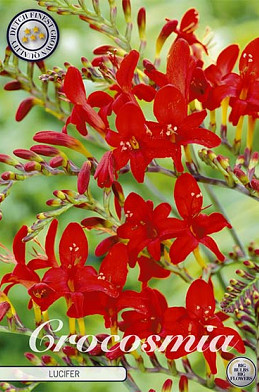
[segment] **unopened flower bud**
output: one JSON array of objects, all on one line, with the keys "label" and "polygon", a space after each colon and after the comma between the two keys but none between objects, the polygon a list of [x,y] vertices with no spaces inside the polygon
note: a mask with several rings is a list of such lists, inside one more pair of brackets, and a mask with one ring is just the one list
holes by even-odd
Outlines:
[{"label": "unopened flower bud", "polygon": [[61,166],[65,167],[67,163],[67,161],[61,156],[57,156],[53,157],[49,162],[49,164],[52,168],[56,168]]},{"label": "unopened flower bud", "polygon": [[42,361],[45,365],[50,366],[57,366],[58,364],[56,360],[50,356],[48,355],[43,355],[41,358]]},{"label": "unopened flower bud", "polygon": [[188,380],[186,376],[181,376],[179,382],[179,392],[188,392]]},{"label": "unopened flower bud", "polygon": [[22,120],[29,112],[32,108],[34,106],[37,104],[41,103],[41,101],[34,97],[31,97],[27,98],[21,102],[17,110],[15,118],[18,122]]},{"label": "unopened flower bud", "polygon": [[64,133],[57,132],[51,131],[42,131],[37,133],[36,133],[33,139],[35,141],[42,143],[50,144],[67,147],[81,153],[87,157],[91,157],[91,155],[85,148],[81,142],[75,138]]},{"label": "unopened flower bud", "polygon": [[145,40],[146,21],[146,11],[144,7],[140,8],[140,9],[138,13],[137,20],[138,27],[139,35],[139,36],[141,40]]},{"label": "unopened flower bud", "polygon": [[14,81],[11,81],[5,84],[4,89],[8,91],[11,91],[18,90],[22,89],[22,87],[21,83],[17,80],[12,80]]},{"label": "unopened flower bud", "polygon": [[36,153],[30,150],[24,149],[17,149],[13,151],[14,155],[15,155],[20,158],[27,160],[29,160],[39,162],[44,162],[43,158],[42,158]]},{"label": "unopened flower bud", "polygon": [[165,381],[162,387],[162,392],[171,392],[172,390],[173,383],[172,380],[169,379]]},{"label": "unopened flower bud", "polygon": [[59,150],[56,148],[51,146],[41,145],[35,145],[33,146],[29,149],[37,154],[45,156],[53,157],[60,154],[60,150]]},{"label": "unopened flower bud", "polygon": [[131,21],[131,1],[129,0],[122,0],[122,4],[123,10],[125,17],[126,23],[130,23]]},{"label": "unopened flower bud", "polygon": [[87,191],[90,179],[91,170],[91,166],[92,166],[90,161],[87,161],[83,163],[83,164],[78,175],[77,185],[77,189],[79,194],[83,194]]},{"label": "unopened flower bud", "polygon": [[4,154],[0,154],[0,162],[13,166],[19,165],[19,162],[15,159],[8,155]]},{"label": "unopened flower bud", "polygon": [[247,185],[249,182],[249,180],[247,176],[244,172],[245,171],[243,171],[237,167],[234,168],[234,173],[239,180],[239,181],[245,185]]},{"label": "unopened flower bud", "polygon": [[24,169],[26,172],[39,171],[37,172],[41,171],[42,166],[41,165],[40,163],[31,161],[32,162],[28,162],[24,165]]},{"label": "unopened flower bud", "polygon": [[24,353],[25,357],[35,366],[39,366],[43,364],[42,363],[41,359],[34,354],[29,352],[25,352],[27,353]]}]

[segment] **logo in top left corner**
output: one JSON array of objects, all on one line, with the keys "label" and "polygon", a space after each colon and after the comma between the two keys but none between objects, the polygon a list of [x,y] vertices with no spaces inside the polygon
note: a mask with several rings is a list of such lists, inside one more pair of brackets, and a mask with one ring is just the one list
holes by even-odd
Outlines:
[{"label": "logo in top left corner", "polygon": [[29,10],[25,10],[16,15],[9,24],[7,31],[7,40],[10,48],[15,55],[24,60],[29,61],[37,61],[42,60],[50,56],[55,50],[58,44],[59,38],[59,32],[58,27],[55,21],[48,13],[35,9],[31,9]]}]

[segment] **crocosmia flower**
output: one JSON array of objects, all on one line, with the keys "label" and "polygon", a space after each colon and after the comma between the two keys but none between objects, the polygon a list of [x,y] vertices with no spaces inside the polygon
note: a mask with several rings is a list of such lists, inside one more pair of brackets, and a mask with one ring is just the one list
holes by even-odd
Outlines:
[{"label": "crocosmia flower", "polygon": [[182,262],[189,254],[197,248],[199,244],[202,244],[209,248],[221,262],[225,257],[220,251],[216,243],[210,236],[210,234],[220,231],[225,227],[231,228],[230,224],[221,213],[213,213],[209,215],[202,213],[203,196],[197,183],[193,176],[187,173],[183,173],[177,180],[175,185],[174,196],[177,209],[182,218],[183,219],[178,221],[185,225],[185,231],[180,234],[176,239],[170,249],[170,253],[171,261],[175,264]]},{"label": "crocosmia flower", "polygon": [[206,116],[206,111],[196,112],[190,115],[187,115],[187,106],[186,99],[178,89],[172,85],[166,85],[157,92],[154,102],[154,114],[157,119],[158,123],[148,122],[148,126],[151,131],[151,134],[159,140],[164,140],[164,149],[161,149],[160,153],[160,157],[172,157],[177,171],[182,172],[183,170],[183,166],[181,160],[181,147],[192,143],[203,145],[207,147],[214,147],[220,144],[220,138],[216,135],[208,130],[200,127]]},{"label": "crocosmia flower", "polygon": [[144,201],[137,193],[130,193],[130,195],[126,198],[124,208],[126,218],[126,222],[118,228],[117,233],[120,238],[129,239],[128,245],[127,246],[130,258],[133,264],[137,261],[137,257],[140,251],[146,247],[152,257],[156,260],[160,260],[161,250],[161,242],[166,239],[171,238],[183,229],[184,225],[181,221],[175,218],[170,218],[171,207],[168,203],[163,203],[154,208],[152,200]]},{"label": "crocosmia flower", "polygon": [[75,124],[79,132],[83,135],[87,135],[86,122],[98,131],[102,133],[105,129],[105,125],[101,118],[87,102],[86,93],[82,78],[80,72],[76,67],[70,66],[65,76],[63,89],[66,96],[74,106],[71,115],[68,117],[64,131],[66,131],[66,126],[70,123]]},{"label": "crocosmia flower", "polygon": [[[216,352],[209,349],[209,345],[213,338],[232,335],[233,337],[229,344],[230,347],[234,347],[239,353],[245,353],[245,349],[243,341],[239,334],[233,329],[229,327],[225,327],[221,319],[220,314],[215,313],[215,300],[211,284],[208,283],[201,279],[197,279],[191,284],[186,295],[186,307],[169,307],[165,312],[163,322],[163,329],[161,335],[165,337],[169,335],[182,335],[185,339],[190,335],[195,336],[195,343],[190,347],[194,347],[193,352],[202,336],[208,335],[208,339],[203,346],[203,354],[210,368],[212,374],[217,374],[216,359]],[[171,351],[172,344],[168,344],[166,351],[166,356],[170,359],[176,359],[190,354],[182,343],[177,351]],[[218,343],[219,348],[222,345],[220,337]]]}]

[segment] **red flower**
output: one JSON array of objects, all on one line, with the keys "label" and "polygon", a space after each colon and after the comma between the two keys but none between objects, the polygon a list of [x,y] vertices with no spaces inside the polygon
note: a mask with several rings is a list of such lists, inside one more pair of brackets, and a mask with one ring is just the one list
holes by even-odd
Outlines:
[{"label": "red flower", "polygon": [[108,130],[106,137],[107,143],[115,148],[113,151],[113,156],[115,163],[116,170],[122,169],[130,160],[130,162],[132,173],[138,182],[143,182],[146,168],[156,154],[156,150],[163,147],[161,146],[165,144],[154,139],[148,130],[145,125],[145,118],[140,108],[136,104],[129,102],[122,107],[118,113],[116,120],[116,127],[118,132]]},{"label": "red flower", "polygon": [[36,282],[39,282],[40,280],[39,276],[30,268],[26,265],[25,256],[25,242],[22,241],[25,236],[26,236],[28,231],[26,226],[22,226],[22,227],[15,236],[13,244],[13,251],[15,259],[17,263],[12,273],[7,273],[9,274],[4,275],[1,281],[1,285],[8,283],[10,284],[3,291],[7,294],[11,287],[17,284],[21,284],[28,289]]},{"label": "red flower", "polygon": [[225,96],[230,96],[230,106],[233,108],[230,114],[229,121],[236,125],[242,115],[258,113],[259,107],[259,54],[259,38],[256,38],[246,46],[241,55],[239,63],[239,68],[240,74],[232,73],[226,76],[223,80],[225,88],[223,91]]},{"label": "red flower", "polygon": [[148,281],[153,278],[157,278],[161,279],[166,278],[172,273],[161,266],[152,258],[146,257],[147,256],[142,256],[137,259],[137,263],[139,264],[140,272],[138,279],[139,281],[143,283],[143,287],[145,287],[146,286]]},{"label": "red flower", "polygon": [[154,210],[153,202],[149,200],[145,201],[138,195],[135,193],[130,193],[126,200],[125,199],[124,209],[126,217],[126,222],[118,228],[117,235],[121,238],[129,239],[129,242],[127,246],[131,264],[131,266],[134,266],[139,252],[146,247],[152,257],[156,260],[160,260],[161,250],[161,242],[166,239],[171,238],[182,230],[184,226],[182,222],[175,218],[169,218],[168,216],[171,211],[171,206],[166,203],[159,204]]},{"label": "red flower", "polygon": [[[113,246],[105,258],[104,258],[100,267],[99,274],[94,277],[91,281],[91,286],[87,285],[87,281],[84,283],[88,290],[84,292],[82,304],[80,310],[80,317],[92,314],[100,314],[104,316],[106,328],[116,327],[117,323],[117,312],[120,310],[117,305],[127,278],[128,268],[127,270],[128,256],[126,246],[120,243]],[[78,317],[78,311],[75,302],[68,311],[68,315],[71,317]]]},{"label": "red flower", "polygon": [[180,234],[176,239],[170,249],[170,253],[171,261],[175,264],[182,262],[193,250],[197,248],[200,243],[207,247],[216,255],[218,259],[222,261],[224,260],[224,256],[220,251],[216,243],[216,242],[208,235],[221,230],[225,227],[231,228],[231,226],[221,213],[213,213],[209,215],[201,213],[202,211],[203,197],[200,189],[195,179],[190,174],[185,173],[178,178],[175,185],[174,194],[175,202],[178,210],[183,220],[178,221],[185,225],[185,231]]},{"label": "red flower", "polygon": [[[245,349],[243,341],[238,333],[234,329],[224,326],[222,321],[215,313],[215,299],[211,285],[201,279],[198,279],[193,282],[189,288],[186,297],[186,307],[173,307],[169,308],[165,311],[163,323],[163,329],[161,334],[164,338],[168,335],[181,335],[185,338],[192,334],[196,339],[192,347],[200,340],[202,336],[209,335],[209,338],[203,346],[204,351],[203,354],[209,365],[210,369],[213,374],[217,374],[216,361],[216,352],[214,352],[209,349],[209,345],[212,339],[218,336],[223,335],[228,336],[233,334],[233,339],[229,345],[241,353],[245,353]],[[176,359],[189,354],[185,349],[185,345],[183,343],[177,351],[170,351],[173,344],[169,344],[166,350],[166,357],[170,359]],[[220,346],[220,339],[217,345]]]},{"label": "red flower", "polygon": [[121,309],[126,308],[134,309],[122,313],[122,321],[118,323],[120,330],[124,332],[124,336],[134,334],[143,339],[144,339],[153,334],[158,334],[161,332],[164,314],[168,307],[165,297],[157,290],[149,288],[145,288],[139,293],[130,291],[121,299],[120,304]]},{"label": "red flower", "polygon": [[197,10],[193,8],[191,8],[184,14],[181,20],[179,28],[177,28],[178,24],[178,20],[171,20],[166,18],[167,22],[161,31],[156,44],[157,49],[157,53],[159,53],[165,41],[173,31],[177,34],[176,40],[183,38],[182,39],[186,40],[191,47],[193,51],[193,55],[199,59],[201,58],[200,47],[204,50],[207,55],[208,51],[205,45],[200,42],[194,33],[196,29],[197,31],[199,20],[199,14]]},{"label": "red flower", "polygon": [[110,89],[117,92],[113,106],[114,111],[117,112],[119,108],[129,101],[132,101],[136,103],[135,94],[138,99],[143,99],[149,102],[154,99],[155,91],[151,86],[146,85],[142,83],[134,85],[133,84],[134,73],[139,59],[139,53],[135,50],[131,50],[124,58],[121,63],[116,75],[117,84],[113,85]]},{"label": "red flower", "polygon": [[100,107],[100,115],[107,123],[107,115],[110,115],[112,110],[117,113],[124,104],[128,102],[133,102],[137,104],[135,96],[140,99],[150,102],[154,99],[155,93],[155,89],[152,87],[143,83],[136,84],[134,80],[134,74],[139,58],[139,53],[135,50],[131,50],[123,59],[120,64],[115,76],[117,82],[111,86],[110,90],[116,92],[114,100],[106,93],[100,91],[92,93],[89,97],[88,102],[93,106]]},{"label": "red flower", "polygon": [[154,102],[154,113],[159,123],[148,122],[148,126],[151,130],[152,135],[156,138],[164,141],[164,148],[159,151],[161,155],[156,157],[172,157],[177,171],[183,171],[183,166],[181,160],[181,146],[193,143],[203,145],[210,148],[219,145],[221,141],[218,136],[206,129],[200,127],[201,124],[206,116],[206,111],[196,112],[188,116],[187,113],[187,104],[185,99],[181,92],[172,85],[168,85],[161,88],[157,93]]},{"label": "red flower", "polygon": [[[11,287],[17,284],[23,285],[27,290],[32,299],[35,297],[30,288],[37,286],[39,290],[37,293],[36,297],[42,299],[39,301],[35,301],[41,306],[42,310],[46,310],[51,304],[59,298],[58,294],[53,292],[47,285],[41,283],[41,279],[35,271],[37,269],[50,267],[56,265],[56,261],[54,253],[54,243],[53,239],[55,235],[57,227],[57,222],[55,219],[50,226],[46,237],[45,250],[46,256],[42,256],[31,260],[26,266],[25,261],[25,242],[22,241],[27,234],[27,227],[23,226],[16,235],[13,244],[13,251],[17,264],[12,273],[8,273],[2,278],[1,285],[8,283],[10,284],[3,290],[7,294]],[[41,292],[41,295],[38,294]]]},{"label": "red flower", "polygon": [[67,71],[64,81],[63,89],[66,96],[74,106],[71,114],[68,118],[64,130],[66,133],[66,126],[70,123],[75,124],[78,131],[83,135],[87,135],[87,131],[85,123],[86,122],[94,128],[101,133],[104,133],[105,125],[101,118],[87,102],[86,93],[83,82],[80,72],[76,67],[70,66]]},{"label": "red flower", "polygon": [[109,188],[111,187],[114,180],[118,177],[116,172],[115,169],[115,164],[114,160],[113,153],[112,151],[107,151],[103,156],[100,161],[95,172],[94,178],[97,179],[97,183],[100,188]]},{"label": "red flower", "polygon": [[212,64],[208,67],[204,71],[206,78],[209,83],[204,95],[200,100],[203,104],[203,107],[208,109],[213,110],[220,106],[222,100],[226,97],[228,93],[225,87],[219,87],[224,85],[224,79],[232,70],[235,64],[238,57],[239,51],[238,45],[234,44],[224,49],[219,55],[217,59],[216,64]]},{"label": "red flower", "polygon": [[56,293],[60,296],[65,297],[69,308],[74,303],[75,311],[75,317],[81,317],[83,302],[83,292],[92,290],[99,291],[104,291],[110,295],[117,295],[114,292],[114,288],[108,281],[102,282],[98,281],[98,275],[94,268],[90,266],[84,266],[88,255],[88,243],[83,230],[78,223],[70,223],[66,228],[62,235],[59,246],[60,264],[49,269],[42,278],[42,282],[40,285],[36,284],[30,288],[30,293],[34,301],[41,306],[42,296],[38,295],[43,283],[49,288],[49,292],[43,291],[44,299],[48,294],[52,296],[52,292]]}]

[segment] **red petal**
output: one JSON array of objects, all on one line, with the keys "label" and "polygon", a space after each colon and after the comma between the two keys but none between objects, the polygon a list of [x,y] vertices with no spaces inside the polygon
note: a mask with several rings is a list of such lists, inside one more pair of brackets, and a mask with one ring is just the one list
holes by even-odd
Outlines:
[{"label": "red petal", "polygon": [[162,124],[166,124],[179,125],[183,121],[187,114],[187,106],[184,97],[180,91],[175,87],[171,85],[168,85],[161,88],[157,93],[154,102],[154,114],[159,122]]},{"label": "red petal", "polygon": [[130,156],[130,164],[132,173],[135,178],[139,183],[143,183],[144,181],[145,171],[149,163],[151,162],[152,158],[146,158],[140,150],[135,150]]},{"label": "red petal", "polygon": [[254,79],[258,78],[259,72],[259,38],[257,38],[253,40],[246,46],[241,55],[239,63],[239,69],[241,73],[244,73],[249,76],[251,75]]},{"label": "red petal", "polygon": [[149,281],[152,278],[160,278],[158,279],[166,278],[170,275],[170,271],[167,270],[162,267],[152,259],[147,257],[142,256],[138,259],[138,263],[140,268],[140,272],[138,280],[144,283]]},{"label": "red petal", "polygon": [[180,215],[184,218],[189,218],[197,214],[201,211],[203,200],[202,194],[200,189],[196,181],[193,176],[188,173],[184,173],[176,180],[174,192],[174,196],[176,205]]},{"label": "red petal", "polygon": [[211,350],[209,349],[208,349],[204,351],[203,354],[210,368],[211,373],[213,374],[217,374],[216,357],[216,352],[209,351]]},{"label": "red petal", "polygon": [[139,106],[131,102],[129,102],[122,106],[122,107],[119,111],[116,120],[116,127],[121,135],[125,137],[130,137],[134,135],[138,135],[139,136],[145,132],[144,126],[145,118]]},{"label": "red petal", "polygon": [[212,287],[208,283],[201,279],[196,279],[190,286],[187,293],[186,298],[186,309],[190,312],[196,315],[197,318],[200,319],[212,317],[214,315],[215,307],[215,300]]},{"label": "red petal", "polygon": [[133,192],[131,192],[128,196],[125,201],[124,208],[125,213],[129,218],[133,217],[133,219],[140,221],[146,217],[147,211],[147,205],[144,199],[139,195]]},{"label": "red petal", "polygon": [[159,261],[161,256],[161,251],[160,240],[159,238],[150,242],[147,246],[148,251],[151,256],[157,261]]},{"label": "red petal", "polygon": [[196,128],[200,126],[206,117],[207,115],[206,109],[201,111],[192,113],[185,118],[181,125],[181,127],[186,128]]},{"label": "red petal", "polygon": [[183,32],[187,33],[191,33],[197,29],[199,21],[199,15],[198,11],[194,8],[190,8],[192,9],[187,10],[185,14],[183,16],[180,25],[180,30]]},{"label": "red petal", "polygon": [[199,244],[195,237],[190,234],[186,233],[185,235],[176,239],[172,245],[170,249],[170,254],[171,262],[174,264],[178,264],[183,261],[185,260],[185,259],[198,245]]},{"label": "red petal", "polygon": [[54,246],[55,244],[55,239],[57,230],[58,222],[55,218],[51,223],[46,237],[45,246],[46,256],[47,254],[49,264],[53,266],[58,266],[56,259]]},{"label": "red petal", "polygon": [[239,47],[237,44],[233,44],[224,49],[220,54],[217,59],[217,65],[221,72],[222,76],[224,76],[227,74],[231,72],[237,60],[239,53]]},{"label": "red petal", "polygon": [[211,237],[207,236],[201,239],[200,238],[200,242],[210,249],[216,256],[220,261],[224,261],[225,257],[220,251],[216,243]]},{"label": "red petal", "polygon": [[116,236],[112,236],[105,239],[96,247],[95,251],[95,255],[98,257],[104,255],[112,246],[118,242],[118,237]]},{"label": "red petal", "polygon": [[101,108],[102,107],[110,104],[113,102],[113,98],[110,95],[103,91],[96,91],[92,93],[89,96],[87,101],[90,106],[95,107]]},{"label": "red petal", "polygon": [[138,99],[143,100],[147,102],[151,102],[154,98],[156,93],[156,90],[152,87],[151,86],[141,83],[133,87],[132,93],[137,96]]},{"label": "red petal", "polygon": [[112,248],[108,254],[103,260],[100,269],[100,273],[102,273],[108,281],[112,283],[117,288],[122,288],[126,281],[128,271],[127,267],[128,259],[127,247],[121,243],[116,243]]},{"label": "red petal", "polygon": [[181,133],[177,138],[177,142],[178,142],[183,145],[192,144],[198,144],[211,148],[220,145],[221,141],[221,139],[214,133],[208,130],[203,128],[189,129],[188,131],[187,127],[184,131],[183,129]]},{"label": "red petal", "polygon": [[26,226],[22,226],[22,227],[17,233],[15,236],[13,243],[13,251],[15,258],[16,262],[19,264],[25,264],[25,242],[22,241],[23,239],[27,234],[27,228]]},{"label": "red petal", "polygon": [[86,104],[87,102],[85,89],[80,71],[76,68],[72,66],[70,66],[67,71],[64,81],[64,91],[67,97],[73,104],[82,105]]},{"label": "red petal", "polygon": [[116,78],[119,84],[123,90],[127,92],[131,90],[132,86],[132,81],[134,74],[135,69],[137,65],[139,57],[139,53],[136,50],[132,50],[125,57],[122,61],[120,65],[120,67],[116,74]]},{"label": "red petal", "polygon": [[63,133],[67,133],[66,128],[69,123],[75,124],[76,128],[81,135],[85,136],[88,134],[86,126],[86,122],[84,114],[85,113],[81,105],[75,105],[72,110],[71,114],[67,119],[65,126],[62,131]]},{"label": "red petal", "polygon": [[196,235],[201,238],[212,233],[214,233],[220,231],[225,227],[227,227],[231,228],[231,226],[221,213],[213,213],[209,215],[201,214],[195,218],[194,219],[192,225]]},{"label": "red petal", "polygon": [[78,264],[82,266],[84,265],[88,255],[88,243],[84,232],[81,226],[77,223],[70,223],[66,228],[61,238],[59,246],[60,260],[63,267],[68,268],[73,265]]},{"label": "red petal", "polygon": [[144,65],[145,69],[144,71],[147,76],[153,81],[155,82],[157,86],[162,87],[169,83],[165,74],[157,70],[152,63],[147,60],[144,60]]},{"label": "red petal", "polygon": [[56,301],[60,296],[59,294],[54,291],[51,287],[44,283],[38,283],[34,285],[28,290],[29,295],[32,297],[33,301],[37,303],[41,308],[42,312],[48,309],[50,305]]},{"label": "red petal", "polygon": [[[190,54],[190,49],[188,43],[183,39],[179,39],[174,42],[169,51],[167,63],[167,68],[166,73],[169,83],[172,84],[177,88],[178,88],[182,95],[188,100],[187,93],[188,95],[190,72],[190,63],[191,59]],[[181,70],[181,72],[178,71]]]}]

